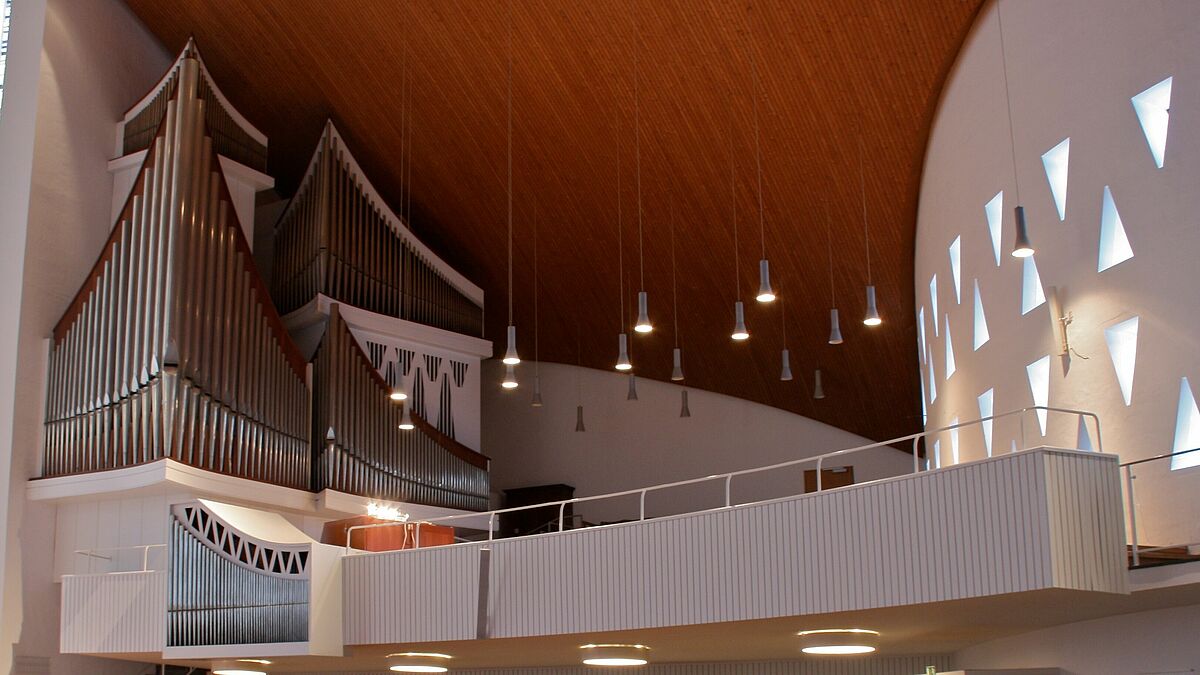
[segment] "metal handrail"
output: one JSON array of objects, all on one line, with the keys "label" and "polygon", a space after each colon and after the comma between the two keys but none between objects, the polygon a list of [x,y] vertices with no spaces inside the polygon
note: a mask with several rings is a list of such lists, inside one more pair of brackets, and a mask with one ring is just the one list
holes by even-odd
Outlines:
[{"label": "metal handrail", "polygon": [[149,571],[149,567],[148,562],[150,549],[161,548],[166,548],[167,544],[145,544],[143,545],[135,545],[116,547],[109,547],[75,550],[73,554],[85,556],[88,560],[87,573],[92,573],[92,560],[97,559],[107,560],[111,561],[116,556],[106,556],[97,554],[101,552],[115,553],[121,551],[142,550],[142,570],[131,570],[144,572]]},{"label": "metal handrail", "polygon": [[[1103,452],[1099,416],[1089,411],[1043,406],[1032,406],[1003,413],[920,432],[888,440],[759,467],[598,495],[547,502],[539,504],[505,508],[484,512],[460,514],[423,519],[424,523],[432,524],[467,519],[477,519],[485,515],[489,517],[488,541],[493,541],[495,520],[498,515],[531,509],[558,507],[558,532],[563,531],[566,505],[635,495],[639,496],[639,521],[646,520],[645,501],[647,494],[671,488],[724,480],[724,508],[732,507],[731,492],[732,479],[736,477],[775,470],[812,462],[816,462],[816,486],[818,493],[822,488],[821,469],[825,460],[867,450],[882,448],[913,440],[913,474],[921,472],[917,443],[923,438],[989,421],[1023,415],[1031,411],[1042,411],[1072,415],[1093,420],[1096,431],[1097,452]],[[1022,418],[1019,452],[1025,449],[1024,423]],[[355,526],[352,530],[389,525],[382,523],[373,525]],[[420,549],[420,528],[417,528],[415,546]]]},{"label": "metal handrail", "polygon": [[1131,567],[1137,567],[1140,563],[1140,555],[1173,548],[1185,548],[1200,545],[1200,542],[1143,548],[1139,546],[1136,511],[1136,502],[1134,492],[1134,477],[1132,467],[1150,462],[1173,458],[1178,456],[1200,451],[1200,447],[1175,452],[1157,455],[1152,457],[1127,462],[1119,465],[1125,473],[1125,479],[1128,502],[1128,515],[1131,543]]}]

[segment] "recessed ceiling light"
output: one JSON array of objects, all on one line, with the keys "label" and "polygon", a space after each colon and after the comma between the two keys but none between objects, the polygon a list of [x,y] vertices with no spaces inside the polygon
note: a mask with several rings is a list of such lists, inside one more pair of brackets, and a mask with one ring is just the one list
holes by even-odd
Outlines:
[{"label": "recessed ceiling light", "polygon": [[820,655],[849,655],[870,653],[876,651],[878,642],[879,632],[871,630],[856,628],[847,629],[823,629],[798,632],[797,636],[801,638],[801,651],[807,654]]},{"label": "recessed ceiling light", "polygon": [[588,665],[610,667],[624,667],[645,665],[648,661],[647,653],[651,648],[640,644],[588,644],[580,647],[584,652],[583,664]]},{"label": "recessed ceiling light", "polygon": [[266,675],[264,670],[252,670],[236,668],[219,668],[212,671],[213,675]]},{"label": "recessed ceiling light", "polygon": [[448,667],[444,664],[453,657],[446,654],[421,652],[406,652],[387,655],[390,670],[396,672],[427,673],[441,673],[448,672]]}]

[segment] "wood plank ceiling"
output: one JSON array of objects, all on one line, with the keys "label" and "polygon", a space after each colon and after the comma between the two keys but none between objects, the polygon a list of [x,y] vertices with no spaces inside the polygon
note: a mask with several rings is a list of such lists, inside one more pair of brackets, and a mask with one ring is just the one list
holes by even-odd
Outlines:
[{"label": "wood plank ceiling", "polygon": [[[671,372],[672,324],[671,220],[676,231],[679,335],[689,385],[784,408],[878,440],[912,432],[921,424],[912,272],[916,203],[925,144],[939,92],[982,0],[751,0],[513,0],[514,312],[524,359],[534,358],[532,220],[539,220],[539,358],[611,369],[622,315],[632,324],[640,284],[634,127],[634,55],[640,55],[641,200],[645,278],[655,332],[630,338],[637,375],[666,380]],[[216,80],[237,108],[270,136],[271,170],[286,192],[301,173],[326,117],[334,119],[375,184],[394,206],[410,193],[414,226],[419,236],[487,291],[487,334],[502,352],[506,318],[506,90],[508,3],[480,0],[179,0],[127,0],[132,8],[171,51],[194,35]],[[786,303],[786,333],[796,380],[779,381],[784,306],[755,304],[760,241],[755,168],[751,52],[759,73],[765,247],[777,289]],[[865,185],[872,274],[885,324],[872,330],[861,325],[867,274],[859,168],[859,141],[865,149]],[[732,220],[735,205],[740,224],[737,271],[752,338],[743,344],[731,343],[735,274]],[[846,344],[827,346],[831,294],[825,209],[832,223],[833,281]],[[411,182],[402,174],[406,45],[411,104]],[[619,119],[624,237],[617,243],[617,129]],[[625,312],[618,308],[618,244],[625,259]],[[822,368],[827,399],[813,400],[810,390],[815,368]],[[545,390],[544,397],[573,405],[575,393]],[[737,187],[735,201],[730,188],[731,124]]]}]

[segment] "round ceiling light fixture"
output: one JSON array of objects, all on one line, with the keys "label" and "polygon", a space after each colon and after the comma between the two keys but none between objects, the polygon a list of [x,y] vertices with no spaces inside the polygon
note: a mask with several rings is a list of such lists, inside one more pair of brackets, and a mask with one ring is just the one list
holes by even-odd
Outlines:
[{"label": "round ceiling light fixture", "polygon": [[651,648],[640,644],[588,644],[580,647],[584,654],[582,662],[586,665],[610,667],[620,667],[641,666],[648,663],[647,654]]},{"label": "round ceiling light fixture", "polygon": [[846,629],[826,629],[803,631],[796,634],[801,640],[801,651],[807,654],[818,655],[849,655],[870,653],[876,651],[878,644],[879,632],[871,630],[856,628]]},{"label": "round ceiling light fixture", "polygon": [[247,658],[215,663],[212,671],[213,675],[266,675],[266,670],[260,666],[270,665],[271,661],[264,659]]},{"label": "round ceiling light fixture", "polygon": [[399,672],[422,673],[443,673],[448,671],[447,663],[452,657],[448,654],[425,652],[406,652],[386,655],[390,671]]}]

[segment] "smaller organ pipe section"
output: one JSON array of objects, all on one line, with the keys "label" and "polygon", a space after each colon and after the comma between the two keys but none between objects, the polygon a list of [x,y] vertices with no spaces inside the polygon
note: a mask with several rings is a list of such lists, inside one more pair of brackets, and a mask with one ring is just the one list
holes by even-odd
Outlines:
[{"label": "smaller organ pipe section", "polygon": [[487,510],[489,496],[488,459],[455,442],[414,414],[415,430],[399,429],[403,407],[388,398],[389,390],[350,331],[336,304],[332,306],[326,331],[313,360],[314,394],[314,438],[324,439],[325,447],[313,479],[317,490],[326,488],[383,500],[409,502],[467,510]]},{"label": "smaller organ pipe section", "polygon": [[237,530],[198,502],[173,505],[170,522],[170,558],[167,618],[168,624],[167,647],[302,642],[309,640],[310,566],[311,548],[309,544],[283,545],[259,540]]},{"label": "smaller organ pipe section", "polygon": [[320,294],[361,309],[472,336],[483,334],[483,307],[458,289],[412,242],[413,237],[396,214],[373,199],[365,181],[332,125],[328,123],[302,184],[275,228],[272,294],[284,315],[300,308]]}]

